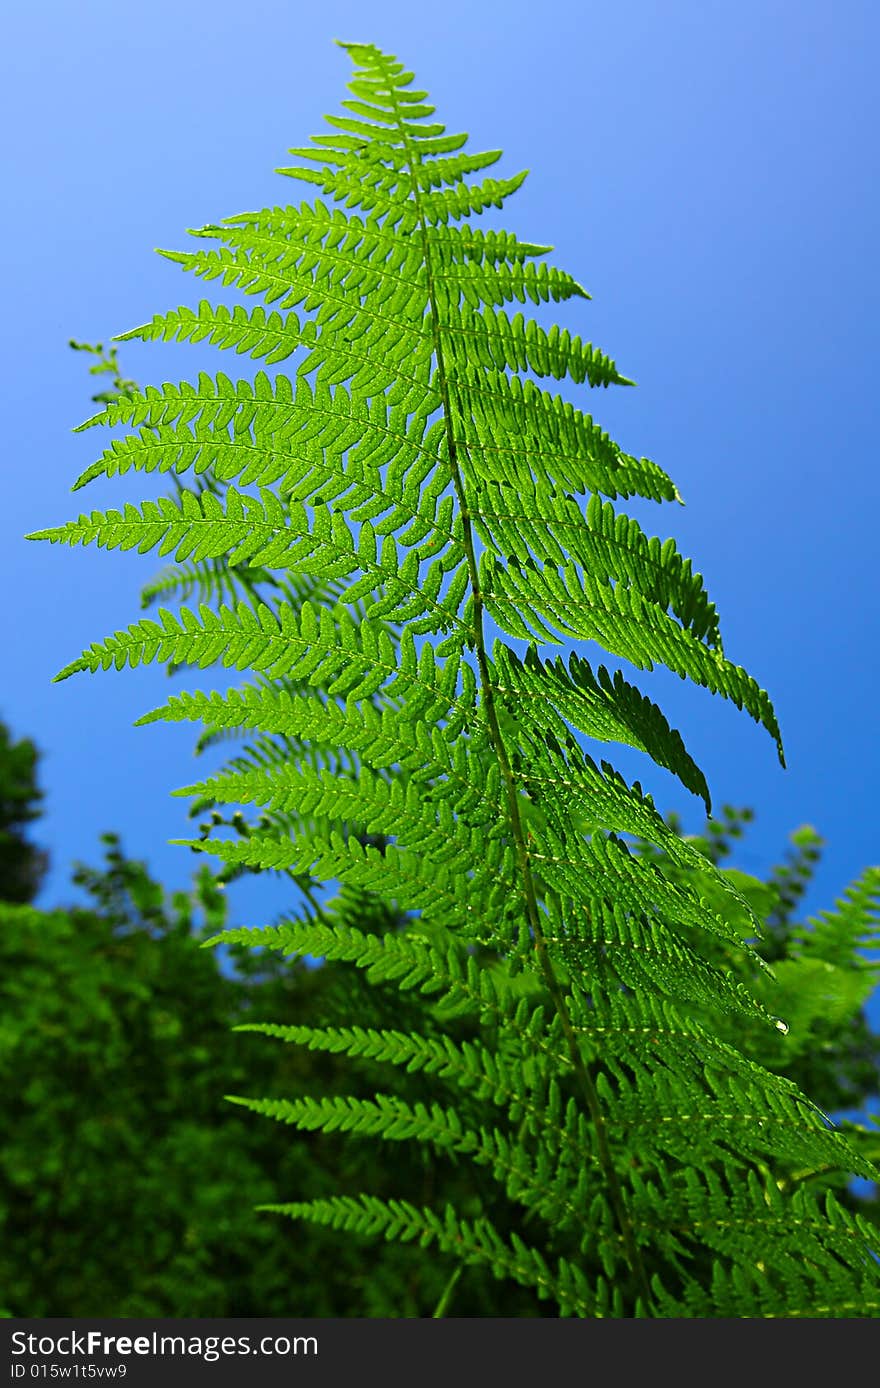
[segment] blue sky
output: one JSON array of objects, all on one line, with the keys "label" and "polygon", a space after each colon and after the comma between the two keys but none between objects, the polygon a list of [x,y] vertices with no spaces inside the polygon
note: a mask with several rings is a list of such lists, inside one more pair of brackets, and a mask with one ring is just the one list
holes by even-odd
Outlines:
[{"label": "blue sky", "polygon": [[[3,373],[7,386],[3,523],[4,663],[0,717],[40,746],[47,811],[38,832],[54,863],[40,901],[68,901],[70,861],[97,858],[97,834],[111,827],[170,884],[186,882],[193,860],[167,840],[188,833],[184,804],[168,791],[195,778],[191,729],[131,726],[170,692],[165,675],[149,670],[49,682],[84,645],[137,618],[139,585],[156,569],[153,560],[25,543],[23,535],[91,507],[151,493],[143,485],[70,498],[69,486],[105,440],[69,431],[91,411],[85,359],[67,349],[68,338],[105,339],[179,303],[196,303],[207,289],[152,252],[184,245],[186,228],[300,195],[271,171],[337,106],[350,68],[333,37],[376,42],[413,66],[450,128],[470,130],[475,148],[505,148],[504,171],[532,170],[503,220],[523,237],[555,245],[553,260],[576,275],[594,296],[558,317],[611,354],[639,389],[592,395],[587,406],[628,450],[655,458],[675,479],[688,506],[653,510],[649,521],[693,557],[720,609],[727,653],[750,670],[775,698],[790,767],[782,773],[768,737],[731,707],[662,674],[643,678],[706,771],[715,801],[754,806],[758,817],[741,865],[759,871],[780,855],[789,829],[810,821],[827,837],[828,851],[809,905],[821,908],[879,853],[876,667],[878,467],[876,112],[874,91],[880,12],[872,3],[775,0],[566,3],[296,3],[154,0],[147,6],[55,1],[8,10],[0,80],[6,136]],[[141,382],[190,377],[204,364],[197,349],[126,346],[121,364]],[[249,882],[232,893],[236,920],[259,925],[278,896]],[[661,808],[678,808],[696,829],[700,810],[670,778],[641,769]]]}]

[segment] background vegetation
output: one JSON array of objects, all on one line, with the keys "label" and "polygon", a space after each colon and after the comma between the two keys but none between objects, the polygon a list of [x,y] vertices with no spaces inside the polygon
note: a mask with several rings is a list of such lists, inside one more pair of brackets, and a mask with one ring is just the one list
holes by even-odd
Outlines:
[{"label": "background vegetation", "polygon": [[[253,1211],[261,1203],[363,1189],[433,1204],[449,1198],[467,1212],[472,1169],[425,1155],[415,1144],[394,1144],[393,1159],[376,1169],[373,1146],[325,1134],[299,1134],[226,1104],[224,1094],[353,1093],[351,1062],[230,1029],[253,1020],[303,1023],[334,1016],[334,992],[347,996],[355,982],[338,964],[315,968],[268,953],[205,950],[200,946],[226,919],[223,885],[204,867],[188,892],[167,893],[143,864],[128,857],[115,834],[105,834],[101,865],[76,868],[71,882],[87,893],[88,905],[42,912],[29,905],[46,859],[30,838],[40,804],[37,749],[0,725],[0,1280],[0,1303],[10,1315],[218,1316],[431,1316],[444,1293],[450,1268],[407,1247],[339,1239],[335,1233]],[[880,1037],[870,1028],[863,1006],[877,973],[855,946],[840,948],[839,911],[835,960],[822,958],[821,919],[805,930],[798,908],[822,848],[813,829],[795,832],[788,854],[765,883],[736,874],[763,905],[768,929],[763,949],[781,979],[773,1003],[795,1022],[788,1035],[768,1038],[764,1028],[738,1042],[763,1063],[790,1076],[827,1111],[862,1117],[852,1131],[876,1159],[879,1144],[867,1116],[880,1091]],[[550,1314],[529,1292],[468,1268],[453,1290],[450,1313],[469,1316]],[[729,810],[707,825],[700,845],[717,862],[734,862],[751,815]],[[876,1189],[862,1185],[838,1197],[880,1223]],[[389,925],[368,901],[350,903],[361,929]],[[378,1070],[363,1062],[357,1074],[364,1096],[376,1089]]]}]

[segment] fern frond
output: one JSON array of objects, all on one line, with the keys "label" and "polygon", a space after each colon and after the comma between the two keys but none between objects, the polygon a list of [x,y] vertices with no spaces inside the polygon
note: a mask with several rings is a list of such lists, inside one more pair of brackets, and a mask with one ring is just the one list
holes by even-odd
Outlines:
[{"label": "fern frond", "polygon": [[512,710],[526,725],[533,736],[563,740],[567,724],[600,742],[616,741],[647,753],[656,763],[674,773],[686,788],[702,798],[710,811],[709,791],[704,775],[687,752],[680,734],[671,728],[660,709],[617,671],[612,677],[602,665],[595,674],[587,661],[572,654],[567,669],[559,657],[555,662],[541,662],[534,647],[529,647],[524,661],[498,641],[492,653],[499,671],[498,693],[508,696]]},{"label": "fern frond", "polygon": [[297,1219],[306,1219],[343,1232],[418,1243],[422,1248],[435,1244],[442,1251],[470,1264],[487,1266],[497,1278],[511,1278],[522,1285],[534,1287],[540,1297],[557,1301],[563,1316],[621,1315],[622,1301],[603,1278],[594,1291],[576,1266],[560,1259],[555,1274],[540,1253],[515,1236],[508,1245],[487,1220],[469,1221],[461,1219],[450,1206],[442,1216],[428,1209],[419,1209],[403,1201],[384,1201],[365,1196],[358,1199],[342,1197],[306,1202],[260,1206],[264,1210]]},{"label": "fern frond", "polygon": [[808,919],[804,928],[796,933],[797,944],[808,958],[815,958],[829,964],[847,967],[859,966],[866,971],[876,972],[880,963],[876,957],[858,956],[865,950],[877,951],[880,947],[880,867],[869,867],[845,892],[831,911],[824,911]]},{"label": "fern frond", "polygon": [[[246,212],[195,231],[195,248],[163,254],[204,281],[262,299],[253,309],[208,303],[159,315],[122,337],[211,345],[291,370],[235,382],[224,373],[122,393],[83,425],[125,429],[76,482],[140,472],[172,479],[174,497],[85,514],[33,537],[175,557],[148,593],[201,604],[160,611],[91,646],[57,675],[158,662],[253,671],[243,690],[178,694],[139,721],[200,721],[207,741],[238,732],[249,740],[221,771],[183,790],[214,813],[191,846],[238,870],[266,868],[340,884],[339,900],[269,930],[227,930],[222,940],[316,957],[337,971],[353,1007],[369,987],[374,1014],[259,1031],[388,1072],[387,1091],[237,1101],[302,1129],[421,1144],[439,1160],[476,1167],[479,1191],[467,1211],[351,1196],[272,1207],[350,1233],[415,1241],[551,1297],[562,1315],[803,1315],[811,1305],[880,1305],[874,1234],[790,1173],[819,1172],[828,1185],[874,1168],[794,1086],[747,1059],[735,1029],[785,1029],[771,1010],[769,973],[753,943],[762,930],[748,887],[671,830],[647,792],[595,758],[582,739],[635,747],[709,804],[707,781],[663,713],[619,671],[591,667],[580,648],[555,659],[551,648],[589,642],[647,672],[658,664],[736,704],[782,744],[768,693],[724,652],[717,610],[691,561],[610,504],[618,499],[681,500],[659,465],[624,451],[575,403],[535,383],[548,377],[571,390],[631,384],[607,354],[572,331],[528,317],[512,305],[579,304],[589,297],[575,276],[541,259],[550,248],[470,226],[472,216],[506,203],[525,175],[489,177],[499,152],[469,152],[465,136],[448,133],[401,63],[370,45],[344,45],[356,66],[348,102],[284,173],[322,194],[312,203]],[[802,956],[832,968],[874,942],[878,883],[875,869],[798,941]],[[386,910],[384,929],[358,927],[351,901]],[[225,803],[258,806],[255,822],[212,809]]]},{"label": "fern frond", "polygon": [[222,305],[214,306],[202,299],[196,311],[183,306],[164,315],[155,315],[149,323],[119,335],[115,340],[174,341],[198,343],[206,341],[221,348],[232,348],[239,354],[246,354],[258,359],[265,358],[267,366],[285,359],[314,336],[313,332],[303,332],[294,314],[283,316],[276,311],[268,313],[260,306],[248,311],[237,305],[231,310]]},{"label": "fern frond", "polygon": [[283,675],[327,688],[333,694],[364,698],[382,688],[393,699],[400,689],[418,685],[432,696],[446,697],[448,706],[469,705],[471,695],[460,701],[454,692],[459,670],[456,661],[437,666],[432,647],[425,645],[417,655],[413,638],[404,633],[399,653],[382,623],[365,620],[355,625],[344,609],[317,610],[305,602],[297,612],[284,603],[274,610],[260,604],[255,610],[242,603],[233,608],[224,604],[215,612],[203,603],[197,615],[183,608],[177,616],[160,608],[157,621],[146,617],[91,647],[55,677],[59,681],[82,671],[126,667],[153,662],[206,666],[217,661],[228,667],[265,672],[272,678]]},{"label": "fern frond", "polygon": [[504,632],[533,643],[536,639],[560,644],[560,638],[573,636],[597,643],[641,669],[651,670],[655,662],[730,700],[765,728],[776,742],[780,762],[784,765],[781,736],[768,695],[746,671],[708,648],[635,587],[613,586],[568,562],[559,567],[531,562],[520,565],[513,558],[503,567],[488,553],[482,555],[479,581],[487,610]]}]

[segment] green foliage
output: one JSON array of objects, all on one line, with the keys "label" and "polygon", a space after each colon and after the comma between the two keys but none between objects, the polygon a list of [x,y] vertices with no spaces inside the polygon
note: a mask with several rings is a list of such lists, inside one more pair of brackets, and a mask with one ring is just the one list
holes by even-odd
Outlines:
[{"label": "green foliage", "polygon": [[41,815],[37,804],[43,796],[36,783],[37,749],[29,738],[13,742],[7,726],[0,721],[0,900],[25,903],[34,898],[47,865],[47,855],[25,839],[25,827]]},{"label": "green foliage", "polygon": [[[172,555],[180,567],[161,582],[167,592],[199,589],[200,605],[143,619],[90,648],[59,675],[155,661],[253,670],[260,678],[236,692],[176,696],[146,720],[201,720],[209,738],[233,729],[260,734],[230,765],[184,790],[204,806],[255,804],[261,813],[238,837],[193,840],[233,868],[273,869],[341,886],[339,897],[265,931],[223,931],[225,943],[270,945],[296,958],[319,956],[353,975],[346,1018],[297,1023],[284,1039],[351,1059],[352,1091],[244,1101],[298,1129],[406,1145],[471,1174],[470,1199],[421,1202],[381,1192],[309,1194],[275,1209],[345,1234],[411,1242],[526,1289],[565,1316],[874,1316],[880,1305],[872,1226],[831,1192],[875,1168],[788,1079],[752,1059],[743,1037],[783,1035],[779,999],[758,948],[754,889],[673,831],[638,784],[628,785],[592,744],[617,740],[638,747],[708,800],[704,777],[662,714],[621,675],[594,669],[579,651],[565,666],[548,648],[579,640],[646,671],[658,663],[744,708],[782,746],[768,694],[723,652],[716,612],[690,562],[611,506],[617,497],[676,500],[675,486],[653,462],[624,453],[589,417],[533,379],[631,385],[603,351],[504,306],[588,297],[575,279],[536,260],[546,249],[471,228],[470,216],[503,204],[523,179],[468,181],[499,156],[464,154],[466,137],[447,135],[401,65],[372,47],[345,44],[356,68],[346,112],[283,173],[312,185],[324,198],[235,217],[195,233],[207,247],[169,257],[202,278],[260,297],[273,309],[179,309],[123,336],[210,342],[275,363],[297,352],[296,373],[235,382],[224,374],[120,393],[90,422],[126,427],[76,485],[137,470],[173,476],[175,496],[84,515],[38,538]],[[877,897],[872,876],[800,941],[796,979],[824,979],[861,937]],[[367,931],[358,920],[366,896],[387,907],[386,929]],[[355,1089],[362,1064],[379,1065],[385,1078],[368,1098]],[[801,1029],[820,1006],[800,998]],[[399,1077],[416,1074],[420,1089],[400,1092]],[[370,995],[375,1025],[359,1006]]]},{"label": "green foliage", "polygon": [[[234,1035],[229,1028],[257,1026],[256,1018],[315,1019],[332,1014],[345,981],[334,969],[292,968],[271,954],[205,951],[200,943],[224,923],[224,896],[205,869],[189,892],[166,893],[142,865],[125,857],[115,835],[105,835],[105,862],[99,870],[79,867],[74,880],[88,893],[88,906],[47,911],[0,902],[0,1297],[11,1315],[52,1316],[356,1315],[418,1315],[440,1301],[447,1270],[419,1262],[411,1250],[388,1245],[366,1264],[357,1248],[338,1250],[334,1237],[316,1228],[292,1239],[252,1208],[276,1200],[279,1189],[298,1190],[318,1200],[341,1178],[358,1186],[376,1175],[382,1189],[424,1202],[436,1190],[437,1176],[416,1150],[386,1175],[376,1173],[369,1151],[320,1134],[292,1144],[285,1129],[251,1123],[222,1101],[226,1089],[259,1086],[287,1096],[320,1085],[325,1093],[349,1092],[351,1079],[318,1056],[284,1047],[267,1056],[258,1036]],[[494,1302],[476,1279],[458,1288],[466,1314],[492,1315]],[[466,1173],[450,1173],[447,1198],[468,1201]],[[512,1302],[515,1315],[538,1313],[524,1292]],[[361,1081],[365,1097],[374,1078],[367,1072]]]},{"label": "green foliage", "polygon": [[[218,1273],[230,1238],[257,1260],[264,1251],[259,1231],[249,1231],[228,1198],[222,1149],[232,1129],[215,1097],[217,1062],[237,1066],[227,1040],[230,999],[189,933],[194,903],[179,895],[172,904],[138,866],[124,862],[111,836],[106,874],[81,874],[95,901],[90,909],[44,912],[23,906],[0,905],[2,1024],[0,1031],[0,1071],[4,1096],[0,1141],[0,1275],[7,1304],[15,1315],[94,1314],[111,1308],[121,1314],[207,1314],[214,1303],[232,1310],[247,1284],[246,1265],[229,1258],[225,1278]],[[266,1188],[254,1154],[236,1133],[242,1182]]]}]

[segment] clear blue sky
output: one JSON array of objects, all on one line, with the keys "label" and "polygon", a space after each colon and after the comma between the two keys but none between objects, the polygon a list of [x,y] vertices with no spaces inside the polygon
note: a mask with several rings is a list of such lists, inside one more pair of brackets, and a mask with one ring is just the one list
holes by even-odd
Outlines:
[{"label": "clear blue sky", "polygon": [[[877,780],[878,326],[876,96],[880,7],[868,0],[682,0],[525,4],[444,0],[444,4],[167,0],[142,5],[56,0],[6,10],[1,80],[5,145],[3,380],[7,383],[2,557],[4,605],[2,719],[42,748],[47,811],[38,831],[54,862],[41,901],[65,901],[70,860],[97,858],[97,833],[112,827],[171,884],[185,883],[193,860],[166,841],[187,831],[184,803],[168,792],[194,778],[191,728],[132,728],[134,718],[166,697],[169,682],[158,670],[84,677],[53,687],[50,676],[86,644],[133,620],[152,560],[24,543],[23,533],[150,488],[69,496],[69,486],[104,440],[69,430],[91,411],[85,359],[68,351],[67,338],[105,339],[169,307],[198,301],[206,288],[153,254],[153,246],[181,247],[187,227],[299,195],[271,170],[336,107],[350,68],[333,37],[376,42],[413,66],[450,128],[470,130],[477,148],[504,147],[507,172],[528,166],[532,176],[504,213],[511,230],[557,247],[554,257],[594,294],[564,321],[614,356],[639,389],[594,395],[588,406],[626,448],[655,458],[676,480],[688,507],[655,509],[652,524],[694,558],[721,610],[726,649],[772,692],[786,741],[789,771],[780,771],[769,738],[732,708],[671,678],[644,677],[706,770],[716,803],[751,804],[759,816],[742,865],[759,871],[778,856],[792,827],[810,821],[828,838],[827,857],[809,904],[818,909],[879,854]],[[186,378],[202,366],[198,349],[127,348],[122,365],[140,381]],[[696,828],[700,813],[664,773],[644,776],[662,808],[679,808]],[[234,891],[235,918],[258,925],[272,896],[249,885]]]}]

